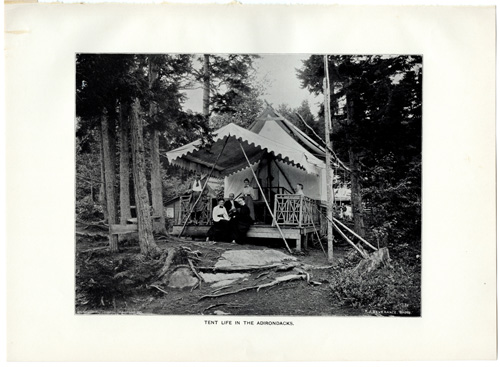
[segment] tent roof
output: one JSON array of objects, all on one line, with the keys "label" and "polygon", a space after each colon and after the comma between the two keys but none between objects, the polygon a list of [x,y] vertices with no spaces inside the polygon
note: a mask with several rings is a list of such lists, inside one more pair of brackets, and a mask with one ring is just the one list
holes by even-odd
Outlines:
[{"label": "tent roof", "polygon": [[277,125],[281,127],[287,134],[294,137],[294,139],[312,153],[324,159],[325,153],[325,149],[292,123],[276,111],[271,105],[268,105],[252,125],[249,128],[250,131],[260,134],[267,121],[275,121]]},{"label": "tent roof", "polygon": [[[275,130],[271,139],[267,137],[245,129],[233,123],[216,130],[210,150],[202,148],[200,139],[166,153],[169,163],[190,170],[203,171],[209,171],[224,146],[224,149],[214,170],[215,175],[225,176],[247,167],[248,164],[238,143],[241,143],[251,163],[258,162],[266,152],[271,153],[277,159],[305,170],[309,173],[318,173],[324,166],[323,162],[297,143],[295,145],[289,141],[289,136],[285,131]],[[227,144],[223,146],[227,138]]]}]

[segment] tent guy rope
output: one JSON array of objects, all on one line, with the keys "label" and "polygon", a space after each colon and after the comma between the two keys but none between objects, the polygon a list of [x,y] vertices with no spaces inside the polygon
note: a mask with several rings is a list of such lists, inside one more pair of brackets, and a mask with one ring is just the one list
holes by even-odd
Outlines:
[{"label": "tent guy rope", "polygon": [[331,148],[327,146],[325,141],[319,136],[311,126],[307,124],[300,114],[296,112],[296,114],[307,128],[316,136],[330,153],[334,156],[336,160],[344,169],[345,170],[350,172],[351,170],[339,159],[337,155]]}]

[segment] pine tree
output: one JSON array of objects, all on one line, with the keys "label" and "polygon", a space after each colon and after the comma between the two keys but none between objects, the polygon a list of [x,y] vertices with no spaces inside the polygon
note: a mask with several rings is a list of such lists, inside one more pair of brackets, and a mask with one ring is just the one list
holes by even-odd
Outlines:
[{"label": "pine tree", "polygon": [[[362,232],[364,228],[363,214],[367,205],[372,208],[381,208],[380,215],[370,215],[371,228],[378,230],[381,228],[391,235],[393,240],[404,241],[397,233],[403,233],[408,238],[419,244],[420,222],[419,212],[421,149],[421,97],[422,61],[420,56],[361,56],[331,55],[329,59],[329,73],[331,77],[332,117],[334,127],[332,135],[333,147],[342,160],[349,163],[351,170],[350,178],[353,212],[356,230]],[[298,73],[302,86],[317,95],[322,93],[322,80],[325,75],[322,56],[311,56]],[[402,197],[398,198],[393,195],[395,190],[401,191]],[[412,177],[409,184],[407,177],[410,172]],[[389,213],[388,207],[394,212]]]}]

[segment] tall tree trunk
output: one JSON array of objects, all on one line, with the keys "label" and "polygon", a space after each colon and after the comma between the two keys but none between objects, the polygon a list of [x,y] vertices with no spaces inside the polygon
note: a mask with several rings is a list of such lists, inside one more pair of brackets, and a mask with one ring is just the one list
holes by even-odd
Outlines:
[{"label": "tall tree trunk", "polygon": [[126,109],[121,103],[119,112],[120,130],[120,224],[127,224],[127,219],[131,218],[130,197],[130,189],[129,185],[130,173],[130,159],[129,136],[130,131],[128,117],[126,113]]},{"label": "tall tree trunk", "polygon": [[117,189],[117,177],[116,173],[117,167],[117,146],[116,125],[117,121],[116,120],[116,116],[115,114],[112,120],[108,114],[108,123],[109,145],[110,159],[112,170],[112,176],[111,176],[115,194],[113,198],[114,198],[114,208],[117,224],[119,220],[118,215],[118,209],[119,199]]},{"label": "tall tree trunk", "polygon": [[159,233],[166,234],[165,220],[164,215],[163,201],[162,186],[159,151],[159,134],[158,130],[154,130],[152,135],[151,144],[151,181],[152,203],[154,216],[160,218],[153,221],[153,229],[155,233]]},{"label": "tall tree trunk", "polygon": [[[117,223],[116,203],[115,184],[115,169],[112,156],[116,153],[111,150],[110,137],[110,128],[107,113],[104,112],[101,118],[101,125],[102,139],[104,162],[105,186],[106,197],[108,216],[108,222],[110,226]],[[118,252],[118,240],[117,236],[109,234],[110,252]]]},{"label": "tall tree trunk", "polygon": [[333,263],[333,229],[332,225],[333,217],[333,208],[334,200],[332,183],[331,154],[328,148],[331,148],[330,135],[331,122],[330,101],[330,87],[328,69],[327,67],[328,63],[328,59],[326,55],[324,57],[324,63],[326,72],[325,77],[323,82],[325,118],[325,142],[326,146],[325,153],[325,165],[326,187],[326,197],[327,235],[328,261]]},{"label": "tall tree trunk", "polygon": [[209,56],[208,54],[204,54],[203,75],[203,110],[202,112],[207,122],[207,127],[208,125],[209,118],[210,110],[209,112],[210,92],[210,79],[209,60]]},{"label": "tall tree trunk", "polygon": [[[159,131],[155,128],[152,133],[151,140],[150,155],[151,153],[151,191],[153,212],[156,219],[152,224],[153,230],[156,233],[166,234],[165,220],[164,215],[162,188],[162,182],[160,166],[159,145]],[[158,69],[149,57],[149,85],[151,90],[158,76]],[[151,102],[149,111],[151,119],[156,114],[156,106]]]},{"label": "tall tree trunk", "polygon": [[146,177],[145,151],[143,137],[143,128],[142,121],[139,115],[140,104],[138,99],[136,98],[132,105],[131,116],[132,155],[133,165],[133,171],[138,228],[140,250],[142,254],[148,257],[152,257],[160,251],[156,244],[153,236]]},{"label": "tall tree trunk", "polygon": [[99,144],[100,150],[100,165],[101,181],[99,191],[99,202],[102,206],[103,209],[104,223],[107,223],[108,219],[108,214],[106,200],[105,177],[104,155],[103,138],[102,129],[99,129],[100,145]]},{"label": "tall tree trunk", "polygon": [[[90,180],[88,181],[90,189],[90,200],[93,204],[95,200],[94,195],[94,182],[96,181],[94,177],[93,171],[88,172],[90,176]],[[86,162],[89,167],[92,167],[94,162],[93,161],[90,157],[89,157]]]},{"label": "tall tree trunk", "polygon": [[359,166],[359,155],[350,146],[349,151],[349,160],[351,171],[351,199],[352,209],[354,224],[354,231],[361,236],[365,235],[363,212],[362,197],[361,192]]},{"label": "tall tree trunk", "polygon": [[[359,154],[353,146],[354,143],[351,138],[349,133],[347,133],[347,139],[349,143],[348,153],[349,155],[349,163],[351,171],[350,177],[351,179],[351,202],[354,225],[354,231],[361,236],[365,235],[361,189],[359,177],[360,177],[359,168]],[[354,108],[353,104],[353,100],[348,93],[346,96],[346,103],[347,123],[349,127],[353,125],[352,117]]]}]

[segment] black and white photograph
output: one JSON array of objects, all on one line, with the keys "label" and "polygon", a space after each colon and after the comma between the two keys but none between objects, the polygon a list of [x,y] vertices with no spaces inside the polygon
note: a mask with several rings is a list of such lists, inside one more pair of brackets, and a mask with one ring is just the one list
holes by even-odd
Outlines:
[{"label": "black and white photograph", "polygon": [[5,6],[5,79],[5,117],[6,219],[5,288],[7,361],[15,362],[243,362],[352,363],[438,361],[496,360],[497,356],[496,137],[496,9],[492,6],[249,5],[234,2],[226,5],[148,4],[54,4],[9,2]]},{"label": "black and white photograph", "polygon": [[267,54],[103,54],[77,53],[76,66],[75,309],[76,314],[190,315],[359,316],[421,317],[422,97],[423,55]]}]

